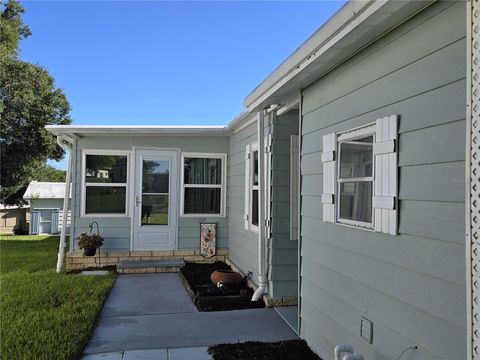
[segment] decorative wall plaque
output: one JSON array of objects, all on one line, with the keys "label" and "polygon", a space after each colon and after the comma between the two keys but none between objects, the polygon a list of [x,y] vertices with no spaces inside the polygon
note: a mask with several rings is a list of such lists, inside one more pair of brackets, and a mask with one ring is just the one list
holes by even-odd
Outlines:
[{"label": "decorative wall plaque", "polygon": [[201,255],[207,258],[209,258],[216,255],[216,223],[200,223],[200,227]]}]

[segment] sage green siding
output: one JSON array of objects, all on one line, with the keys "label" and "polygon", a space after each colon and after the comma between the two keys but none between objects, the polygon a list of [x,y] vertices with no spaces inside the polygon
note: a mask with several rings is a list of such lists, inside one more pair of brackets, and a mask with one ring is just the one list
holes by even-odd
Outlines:
[{"label": "sage green siding", "polygon": [[272,186],[271,204],[272,210],[272,235],[269,246],[268,270],[269,288],[270,295],[274,297],[282,297],[287,296],[296,297],[298,294],[298,241],[294,240],[290,240],[290,135],[298,135],[299,115],[297,109],[273,118],[273,131],[272,135],[273,139],[272,154],[272,172],[271,176]]},{"label": "sage green siding", "polygon": [[[418,350],[407,352],[404,359],[466,359],[465,257],[464,236],[464,179],[466,75],[465,6],[464,2],[437,2],[368,47],[303,91],[301,166],[301,215],[301,335],[325,359],[332,359],[334,346],[338,344],[351,344],[368,359],[396,359],[406,347],[418,345]],[[322,135],[342,131],[373,122],[377,118],[398,113],[400,118],[398,143],[399,161],[399,236],[394,236],[323,222],[321,201],[322,187]],[[368,344],[359,338],[361,316],[374,322],[373,344]]]},{"label": "sage green siding", "polygon": [[[82,149],[99,150],[131,150],[135,147],[158,148],[173,148],[185,152],[216,153],[228,153],[229,140],[227,136],[134,136],[95,136],[78,139],[75,163],[74,189],[75,209],[74,230],[75,238],[78,234],[89,231],[88,224],[94,220],[98,222],[101,234],[105,239],[103,250],[130,250],[131,224],[131,217],[119,218],[97,217],[80,217],[81,192],[82,154]],[[228,248],[228,222],[226,217],[189,218],[180,216],[178,220],[178,249],[198,249],[200,242],[199,236],[200,230],[200,222],[210,222],[217,223],[217,248]],[[180,209],[180,197],[176,206]],[[77,250],[75,242],[73,242],[73,250]],[[130,162],[135,160],[131,157]],[[227,165],[229,160],[227,157]]]},{"label": "sage green siding", "polygon": [[252,279],[257,282],[258,272],[258,233],[244,229],[245,193],[245,158],[246,146],[257,142],[257,123],[255,122],[234,133],[230,137],[230,143],[228,177],[228,201],[227,206],[229,237],[229,254],[231,260],[241,269],[245,272],[252,271],[253,275]]}]

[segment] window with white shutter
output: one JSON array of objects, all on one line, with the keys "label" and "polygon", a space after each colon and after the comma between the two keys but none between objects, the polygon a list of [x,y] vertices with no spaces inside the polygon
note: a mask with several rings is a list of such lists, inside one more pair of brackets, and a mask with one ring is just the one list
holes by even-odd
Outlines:
[{"label": "window with white shutter", "polygon": [[397,234],[397,116],[393,115],[379,119],[373,124],[337,134],[333,133],[323,136],[323,151],[322,155],[323,169],[323,192],[322,196],[323,210],[323,220],[373,230],[394,235]]}]

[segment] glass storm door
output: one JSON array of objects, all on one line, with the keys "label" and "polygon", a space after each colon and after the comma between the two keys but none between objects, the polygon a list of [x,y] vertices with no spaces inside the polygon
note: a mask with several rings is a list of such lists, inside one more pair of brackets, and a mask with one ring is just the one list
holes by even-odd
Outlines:
[{"label": "glass storm door", "polygon": [[133,229],[133,250],[172,250],[176,248],[178,187],[178,153],[170,151],[144,150],[136,150],[135,155],[135,179]]}]

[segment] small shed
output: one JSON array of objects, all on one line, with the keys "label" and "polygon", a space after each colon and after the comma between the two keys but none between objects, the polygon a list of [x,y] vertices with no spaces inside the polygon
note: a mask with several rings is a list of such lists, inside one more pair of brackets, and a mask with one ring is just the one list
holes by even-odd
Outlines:
[{"label": "small shed", "polygon": [[29,205],[17,206],[12,206],[0,204],[0,234],[24,233],[28,230],[29,226],[29,213],[28,211]]},{"label": "small shed", "polygon": [[[25,200],[29,201],[31,218],[29,230],[30,234],[59,234],[62,225],[63,217],[63,211],[65,188],[65,183],[53,182],[42,182],[32,181],[29,185],[23,197]],[[67,229],[69,228],[70,222],[70,211],[68,211],[67,220]]]}]

